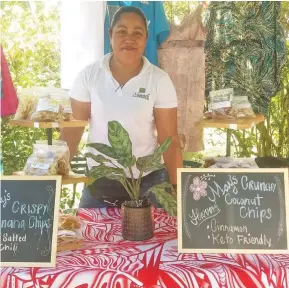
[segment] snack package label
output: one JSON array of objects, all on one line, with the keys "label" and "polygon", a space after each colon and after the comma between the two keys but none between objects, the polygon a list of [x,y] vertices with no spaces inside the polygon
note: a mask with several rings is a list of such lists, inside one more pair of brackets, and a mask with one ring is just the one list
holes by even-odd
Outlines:
[{"label": "snack package label", "polygon": [[233,88],[226,88],[228,89],[224,89],[218,90],[210,91],[209,95],[212,100],[215,101],[216,99],[216,101],[224,99],[225,100],[232,100],[234,93],[234,92]]},{"label": "snack package label", "polygon": [[72,113],[71,102],[70,104],[70,99],[64,99],[66,100],[62,100],[62,108],[63,106],[64,113],[68,113],[70,114]]},{"label": "snack package label", "polygon": [[36,112],[46,111],[47,112],[53,112],[58,113],[59,111],[59,103],[55,100],[54,99],[40,98],[37,105]]},{"label": "snack package label", "polygon": [[78,234],[74,231],[68,230],[58,230],[58,237],[76,237],[77,235]]},{"label": "snack package label", "polygon": [[65,106],[67,105],[63,105],[64,114],[65,113],[67,113],[72,114],[72,110],[70,105]]},{"label": "snack package label", "polygon": [[35,163],[31,163],[31,167],[34,169],[48,170],[50,166],[50,164],[37,162],[33,162]]},{"label": "snack package label", "polygon": [[231,103],[231,101],[220,101],[222,102],[217,102],[211,103],[211,110],[215,110],[223,108],[227,108],[232,106]]}]

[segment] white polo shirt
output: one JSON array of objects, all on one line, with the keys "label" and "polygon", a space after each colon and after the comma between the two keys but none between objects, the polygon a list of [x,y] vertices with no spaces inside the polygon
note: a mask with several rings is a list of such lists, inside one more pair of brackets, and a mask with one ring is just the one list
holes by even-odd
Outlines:
[{"label": "white polo shirt", "polygon": [[[91,114],[89,126],[89,130],[88,143],[103,143],[109,145],[108,136],[108,122],[114,120],[120,122],[123,127],[128,131],[132,142],[132,153],[136,158],[152,154],[158,146],[154,117],[154,108],[172,108],[177,107],[177,98],[175,89],[171,80],[167,73],[152,64],[143,56],[144,66],[138,75],[131,79],[121,88],[118,82],[113,77],[109,65],[111,54],[106,54],[102,60],[94,63],[85,68],[78,74],[70,92],[72,98],[78,101],[91,103]],[[88,159],[88,168],[99,165],[91,159]],[[135,178],[139,177],[139,172],[135,166],[133,172]],[[94,149],[88,149],[95,154],[101,154]],[[118,167],[120,165],[114,160],[114,162]],[[131,175],[127,174],[128,178]]]}]

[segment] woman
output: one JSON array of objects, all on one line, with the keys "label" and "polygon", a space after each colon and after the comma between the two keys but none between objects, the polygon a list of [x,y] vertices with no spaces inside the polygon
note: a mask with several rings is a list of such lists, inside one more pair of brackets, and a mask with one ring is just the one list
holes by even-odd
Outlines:
[{"label": "woman", "polygon": [[[132,141],[133,153],[137,158],[143,156],[151,154],[159,144],[164,142],[167,137],[172,136],[172,144],[164,155],[164,161],[167,168],[149,173],[142,178],[141,193],[145,193],[153,185],[167,181],[176,186],[177,181],[177,168],[182,166],[182,157],[177,134],[177,96],[173,85],[169,77],[165,72],[151,64],[143,55],[148,37],[147,21],[142,11],[135,7],[122,7],[115,14],[111,22],[110,37],[112,53],[105,55],[101,61],[92,64],[79,73],[71,90],[71,101],[74,118],[80,120],[89,120],[90,126],[88,142],[109,144],[107,132],[109,121],[114,120],[119,121],[128,132]],[[123,201],[130,200],[127,193],[119,182],[102,178],[83,191],[79,207],[84,208],[104,207],[112,205],[120,206]],[[83,128],[65,128],[62,132],[62,139],[68,142],[72,158],[75,154],[84,130]],[[88,159],[88,170],[97,165],[92,159]],[[134,177],[138,177],[138,169],[133,169]],[[155,206],[160,207],[153,197],[152,201]],[[90,150],[96,154],[97,150]]]}]

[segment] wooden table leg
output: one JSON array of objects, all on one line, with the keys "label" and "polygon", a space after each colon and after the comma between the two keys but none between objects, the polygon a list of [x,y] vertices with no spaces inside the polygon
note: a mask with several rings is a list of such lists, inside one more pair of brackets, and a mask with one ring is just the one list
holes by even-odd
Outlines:
[{"label": "wooden table leg", "polygon": [[227,133],[226,148],[226,155],[227,157],[231,156],[231,137],[232,131],[231,129],[227,129]]},{"label": "wooden table leg", "polygon": [[47,133],[48,141],[48,145],[52,145],[52,128],[48,128],[46,129]]}]

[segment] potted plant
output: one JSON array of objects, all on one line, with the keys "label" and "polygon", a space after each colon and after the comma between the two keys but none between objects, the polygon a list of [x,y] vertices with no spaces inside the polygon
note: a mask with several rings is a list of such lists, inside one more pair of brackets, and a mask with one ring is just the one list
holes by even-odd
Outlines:
[{"label": "potted plant", "polygon": [[[132,144],[128,133],[118,121],[110,121],[108,124],[108,139],[111,146],[101,143],[89,143],[86,145],[93,148],[103,154],[94,155],[93,153],[86,153],[86,157],[91,158],[100,165],[95,166],[89,171],[90,183],[102,177],[119,181],[123,186],[130,197],[130,201],[125,201],[122,205],[121,209],[122,213],[122,234],[125,239],[132,240],[144,240],[153,237],[152,205],[149,200],[149,193],[153,193],[158,201],[170,215],[176,216],[177,206],[175,197],[167,190],[172,188],[171,184],[166,182],[153,186],[141,197],[140,192],[141,180],[144,173],[161,169],[165,167],[161,162],[162,155],[168,148],[171,143],[171,137],[167,138],[165,142],[156,149],[153,154],[137,158],[132,153]],[[134,179],[132,169],[135,165],[139,171],[139,179]],[[115,159],[119,165],[114,164],[110,159]],[[131,176],[127,180],[127,174]]]}]

